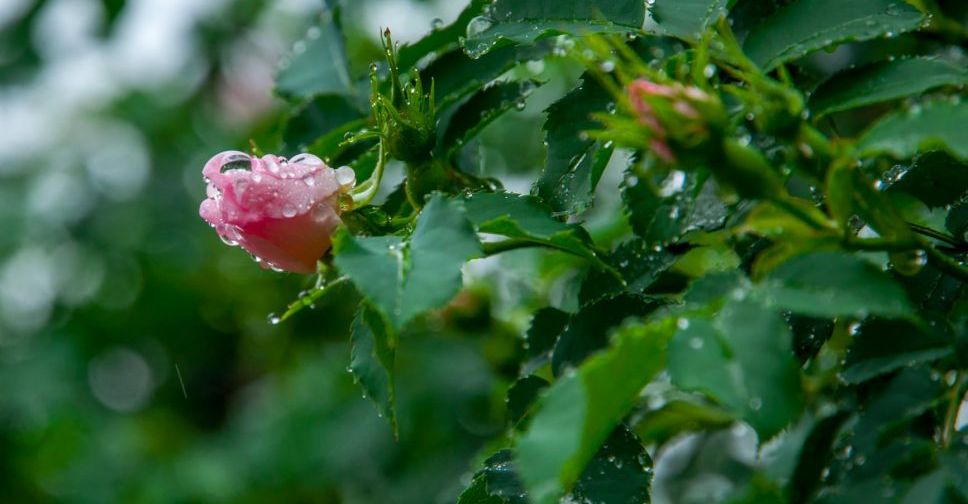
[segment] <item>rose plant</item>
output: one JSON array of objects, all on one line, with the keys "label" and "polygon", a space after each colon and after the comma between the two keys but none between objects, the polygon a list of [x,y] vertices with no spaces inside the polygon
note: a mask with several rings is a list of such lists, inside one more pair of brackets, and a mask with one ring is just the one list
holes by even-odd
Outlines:
[{"label": "rose plant", "polygon": [[[396,430],[394,359],[416,321],[461,310],[466,263],[531,248],[560,291],[548,288],[522,325],[520,345],[508,356],[507,432],[496,436],[465,484],[459,503],[649,502],[653,495],[675,502],[958,502],[968,499],[968,435],[963,428],[968,336],[966,293],[968,162],[964,131],[968,105],[962,103],[968,30],[934,2],[888,0],[690,1],[473,0],[456,21],[411,44],[395,45],[388,29],[381,34],[383,57],[354,82],[342,43],[338,1],[279,73],[277,91],[294,104],[277,151],[299,154],[290,159],[224,151],[202,169],[210,192],[198,211],[226,243],[242,247],[268,268],[313,275],[313,286],[277,320],[288,318],[347,283],[361,299],[350,333],[352,374]],[[490,122],[509,129],[531,99],[545,100],[543,162],[527,195],[503,188],[510,180],[484,156]],[[399,186],[383,187],[383,172],[400,169]],[[308,126],[319,113],[342,117]],[[701,458],[712,453],[723,459],[702,467]],[[894,57],[900,32],[906,57]],[[614,195],[618,208],[599,204]],[[845,67],[838,56],[863,64]]]}]

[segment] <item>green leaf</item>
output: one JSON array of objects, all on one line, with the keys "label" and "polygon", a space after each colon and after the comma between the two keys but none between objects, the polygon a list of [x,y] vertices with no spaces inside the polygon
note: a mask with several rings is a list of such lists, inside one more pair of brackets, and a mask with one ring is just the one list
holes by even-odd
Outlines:
[{"label": "green leaf", "polygon": [[420,60],[429,55],[441,54],[458,46],[460,37],[465,36],[467,24],[475,17],[480,14],[489,2],[488,0],[471,0],[454,22],[446,26],[438,28],[432,28],[431,32],[415,42],[403,44],[399,49],[397,57],[397,62],[400,69],[405,71],[415,67]]},{"label": "green leaf", "polygon": [[636,423],[634,430],[646,444],[655,443],[660,446],[682,433],[701,430],[714,431],[727,427],[734,422],[734,416],[717,406],[684,400],[673,400],[664,404],[658,409],[647,413]]},{"label": "green leaf", "polygon": [[574,374],[567,374],[556,382],[540,400],[538,411],[532,420],[530,427],[518,440],[516,452],[520,472],[533,504],[552,504],[577,481],[586,466],[613,430],[636,403],[642,388],[664,368],[668,342],[675,330],[675,319],[669,318],[649,324],[625,326],[615,334],[613,348],[590,358]]},{"label": "green leaf", "polygon": [[625,319],[635,316],[644,316],[656,309],[660,305],[654,300],[638,295],[623,294],[612,298],[604,298],[584,307],[570,318],[555,347],[552,357],[552,370],[556,376],[560,376],[567,368],[576,367],[593,353],[608,346],[610,331],[621,324]]},{"label": "green leaf", "polygon": [[343,135],[348,131],[356,130],[365,124],[365,114],[356,103],[345,96],[335,95],[321,95],[315,97],[301,106],[290,116],[286,122],[283,138],[288,147],[297,151],[305,152],[309,146],[329,133],[334,132],[334,137],[330,143],[330,147],[323,155],[332,155],[331,150],[343,140]]},{"label": "green leaf", "polygon": [[755,291],[767,304],[800,314],[821,317],[854,316],[862,317],[869,314],[892,318],[911,318],[915,316],[913,308],[903,289],[886,274],[872,264],[857,256],[838,252],[818,252],[794,257],[773,270]]},{"label": "green leaf", "polygon": [[518,108],[524,106],[526,98],[541,84],[534,81],[502,82],[487,86],[458,107],[450,114],[446,123],[446,128],[440,128],[442,133],[438,139],[436,149],[440,153],[444,154],[448,157],[476,135],[494,120],[513,108]]},{"label": "green leaf", "polygon": [[515,472],[511,450],[501,450],[484,461],[483,468],[475,474],[471,487],[464,491],[458,500],[458,504],[527,504],[527,500],[524,496],[524,490]]},{"label": "green leaf", "polygon": [[381,415],[387,417],[396,433],[394,375],[395,337],[380,313],[371,308],[365,302],[360,305],[351,326],[350,341],[352,345],[350,371],[355,379],[362,387],[367,397],[375,403]]},{"label": "green leaf", "polygon": [[809,105],[815,117],[819,117],[827,114],[897,99],[916,94],[942,86],[962,85],[968,82],[968,70],[937,59],[919,57],[880,62],[836,74],[818,87],[810,97]]},{"label": "green leaf", "polygon": [[625,282],[625,286],[612,275],[600,270],[591,270],[582,285],[578,298],[582,305],[588,304],[608,295],[613,295],[623,291],[635,293],[645,293],[675,262],[678,257],[663,246],[658,249],[641,239],[633,239],[618,246],[608,257],[608,263],[618,270]]},{"label": "green leaf", "polygon": [[855,166],[844,163],[836,163],[829,169],[826,181],[827,206],[835,220],[845,229],[849,228],[849,221],[854,215],[858,216],[881,236],[902,243],[915,244],[915,238],[903,216],[894,206],[887,195],[876,189],[871,181]]},{"label": "green leaf", "polygon": [[592,113],[604,111],[613,98],[588,74],[584,74],[576,88],[546,109],[547,117],[543,127],[548,150],[545,166],[534,186],[533,193],[543,199],[557,214],[578,214],[590,206],[595,188],[611,155],[611,149],[604,150],[601,158],[595,154],[601,149],[600,145],[582,133],[601,128],[601,124],[591,118]]},{"label": "green leaf", "polygon": [[953,158],[943,152],[927,152],[916,157],[910,167],[897,166],[884,175],[884,181],[889,192],[902,192],[912,195],[930,207],[939,208],[956,203],[968,192],[968,164]]},{"label": "green leaf", "polygon": [[591,262],[596,267],[606,271],[613,271],[609,265],[602,261],[585,231],[579,226],[565,224],[552,218],[549,211],[540,201],[533,197],[507,193],[495,193],[479,192],[466,196],[463,201],[468,219],[476,226],[479,232],[493,234],[555,248],[583,258]]},{"label": "green leaf", "polygon": [[525,350],[528,361],[524,365],[524,373],[529,374],[550,360],[555,343],[567,324],[570,317],[569,313],[550,307],[539,309],[534,315],[531,324],[527,332],[525,342]]},{"label": "green leaf", "polygon": [[[652,460],[636,436],[623,426],[619,426],[611,434],[585,469],[572,492],[564,498],[564,502],[589,502],[609,504],[649,503],[650,496]],[[464,492],[499,499],[495,501],[506,504],[528,504],[524,488],[519,479],[510,450],[502,450],[485,461],[484,466],[474,477],[474,484],[479,480],[484,483],[485,492],[481,493],[474,485]],[[463,493],[459,503],[492,503],[479,497],[475,500],[464,501]]]},{"label": "green leaf", "polygon": [[861,325],[848,351],[841,377],[848,383],[859,383],[898,369],[903,367],[939,359],[951,355],[954,351],[953,339],[936,329],[925,329],[908,322],[873,319],[866,321]]},{"label": "green leaf", "polygon": [[696,41],[701,39],[703,33],[709,25],[727,12],[727,0],[656,0],[649,11],[651,15],[665,33],[687,41]]},{"label": "green leaf", "polygon": [[885,154],[902,159],[909,159],[919,152],[938,149],[943,150],[962,160],[968,160],[968,129],[963,126],[968,123],[968,102],[941,100],[933,100],[905,111],[893,112],[874,124],[858,141],[858,148],[861,155],[870,156]]},{"label": "green leaf", "polygon": [[748,300],[728,302],[714,319],[688,318],[680,320],[680,328],[670,344],[668,372],[674,384],[685,389],[706,392],[756,429],[761,442],[768,440],[798,417],[802,409],[802,394],[798,365],[792,353],[790,332],[783,320],[774,312]]},{"label": "green leaf", "polygon": [[628,210],[630,222],[636,234],[649,244],[662,245],[677,241],[686,233],[696,230],[712,230],[722,227],[728,212],[715,193],[715,186],[711,181],[695,172],[688,173],[676,171],[671,173],[662,180],[653,180],[652,176],[636,177],[631,175],[626,178],[622,194],[625,205]]},{"label": "green leaf", "polygon": [[356,94],[355,84],[349,73],[348,62],[342,34],[339,24],[340,9],[323,11],[316,25],[312,26],[304,39],[296,42],[292,54],[282,61],[276,84],[276,92],[283,96],[296,99],[307,98],[321,94],[350,95]]},{"label": "green leaf", "polygon": [[467,37],[461,41],[464,49],[470,56],[477,58],[502,45],[530,43],[540,39],[564,33],[581,34],[600,32],[623,32],[641,30],[645,16],[645,4],[638,0],[496,0],[484,14],[471,20],[467,26]]},{"label": "green leaf", "polygon": [[833,456],[832,447],[838,433],[843,423],[849,416],[847,412],[837,412],[816,422],[803,444],[789,486],[790,501],[794,503],[802,503],[809,502],[822,482],[824,469],[828,466]]},{"label": "green leaf", "polygon": [[597,503],[608,504],[649,503],[652,474],[652,460],[638,438],[624,426],[620,426],[614,430],[594,457],[588,464],[570,496],[565,502]]},{"label": "green leaf", "polygon": [[526,417],[538,397],[539,393],[545,389],[550,385],[548,381],[536,375],[531,375],[519,379],[512,384],[508,389],[507,400],[508,420],[511,425],[517,424]]},{"label": "green leaf", "polygon": [[779,11],[751,31],[744,43],[744,50],[753,61],[767,69],[772,69],[785,62],[797,59],[816,50],[849,41],[861,41],[905,32],[917,29],[924,19],[923,15],[911,5],[899,0],[799,0]]},{"label": "green leaf", "polygon": [[550,50],[549,44],[539,44],[534,46],[522,47],[508,47],[496,50],[476,60],[469,57],[460,49],[454,49],[441,55],[430,63],[420,72],[423,82],[433,82],[436,102],[438,110],[446,110],[464,97],[482,88],[521,62],[544,57]]},{"label": "green leaf", "polygon": [[335,265],[352,279],[357,288],[385,314],[393,327],[399,329],[416,316],[426,311],[446,304],[462,286],[461,268],[466,261],[480,255],[480,244],[460,205],[438,194],[431,197],[418,218],[415,230],[408,240],[393,236],[371,237],[354,237],[344,230],[337,234],[334,241]]}]

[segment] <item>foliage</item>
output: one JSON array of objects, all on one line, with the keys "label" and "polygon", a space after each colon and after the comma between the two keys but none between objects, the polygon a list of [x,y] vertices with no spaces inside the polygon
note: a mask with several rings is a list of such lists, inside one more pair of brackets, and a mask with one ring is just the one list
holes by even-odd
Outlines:
[{"label": "foliage", "polygon": [[[458,271],[466,261],[526,248],[545,249],[546,277],[578,275],[576,303],[539,302],[518,358],[518,379],[508,387],[508,436],[496,442],[460,499],[460,503],[649,502],[653,462],[673,455],[668,443],[677,432],[703,438],[735,424],[751,426],[757,455],[738,472],[718,474],[730,483],[709,502],[839,502],[867,492],[914,501],[967,498],[962,474],[946,465],[965,456],[954,419],[965,389],[963,283],[968,277],[961,199],[968,195],[968,180],[963,176],[965,107],[960,101],[967,31],[931,2],[798,0],[793,2],[655,0],[644,13],[639,2],[498,0],[471,4],[453,25],[399,50],[386,35],[387,78],[372,77],[371,122],[348,142],[373,139],[405,165],[404,206],[388,198],[379,211],[355,210],[369,224],[340,231],[331,261],[337,270],[321,273],[321,282],[345,274],[363,297],[354,332],[353,370],[381,411],[393,418],[393,348],[409,344],[397,335],[414,321],[446,305],[462,286]],[[528,196],[507,191],[485,158],[474,159],[490,123],[521,110],[560,76],[541,72],[552,63],[584,69],[570,90],[549,97],[543,127],[547,153]],[[819,73],[810,63],[830,58],[816,51],[850,51],[868,40],[889,40],[905,32],[914,50],[903,60],[870,48],[861,67]],[[593,227],[591,215],[619,189],[621,206]],[[835,124],[856,114],[879,119],[845,135]],[[279,77],[283,93],[300,70],[297,59]],[[470,78],[483,85],[475,90],[448,84]],[[317,86],[335,97],[331,73]],[[705,489],[665,497],[688,502]],[[625,170],[620,185],[605,176],[608,170]],[[330,132],[318,127],[311,133],[322,140]],[[353,130],[353,121],[330,130]]]},{"label": "foliage", "polygon": [[[392,22],[371,51],[353,51],[343,12],[352,2],[332,0],[278,72],[275,89],[287,108],[275,138],[260,139],[260,147],[290,154],[308,149],[331,164],[353,166],[361,183],[311,284],[276,322],[305,334],[326,333],[376,416],[386,418],[380,447],[395,446],[390,473],[421,457],[434,461],[420,467],[436,494],[413,476],[410,494],[339,488],[334,496],[307,488],[305,499],[340,502],[353,491],[388,502],[455,500],[460,504],[708,502],[960,502],[968,499],[968,433],[959,414],[968,386],[968,237],[968,105],[962,102],[968,44],[964,13],[942,1],[734,0],[472,0],[452,25],[437,24],[421,40],[398,46]],[[293,379],[307,411],[284,412],[311,422],[337,423],[319,437],[266,430],[290,443],[326,444],[367,416],[339,411],[350,383],[328,367]],[[343,479],[354,479],[353,463],[326,461]],[[215,456],[246,458],[227,438]],[[245,499],[227,489],[222,500]]]}]

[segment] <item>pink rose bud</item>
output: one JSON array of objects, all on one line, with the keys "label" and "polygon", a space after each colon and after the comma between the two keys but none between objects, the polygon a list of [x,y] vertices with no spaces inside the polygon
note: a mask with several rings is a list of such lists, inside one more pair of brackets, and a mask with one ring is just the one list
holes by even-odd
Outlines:
[{"label": "pink rose bud", "polygon": [[208,198],[200,204],[199,215],[212,226],[226,244],[241,246],[265,267],[299,273],[316,272],[316,262],[331,247],[331,235],[340,222],[338,196],[354,187],[355,179],[352,169],[345,167],[334,170],[317,157],[310,154],[302,154],[291,159],[270,155],[259,158],[237,151],[228,151],[216,155],[208,161],[203,169]]}]

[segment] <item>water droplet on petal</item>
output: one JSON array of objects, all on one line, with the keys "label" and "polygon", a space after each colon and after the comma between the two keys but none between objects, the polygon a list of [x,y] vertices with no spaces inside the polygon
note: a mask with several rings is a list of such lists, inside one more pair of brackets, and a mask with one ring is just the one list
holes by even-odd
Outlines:
[{"label": "water droplet on petal", "polygon": [[339,184],[342,191],[346,191],[353,188],[356,183],[356,178],[354,170],[348,166],[343,166],[335,170],[336,179]]},{"label": "water droplet on petal", "polygon": [[301,164],[313,166],[322,166],[324,163],[319,157],[309,153],[302,153],[292,158],[289,162],[293,164]]}]

